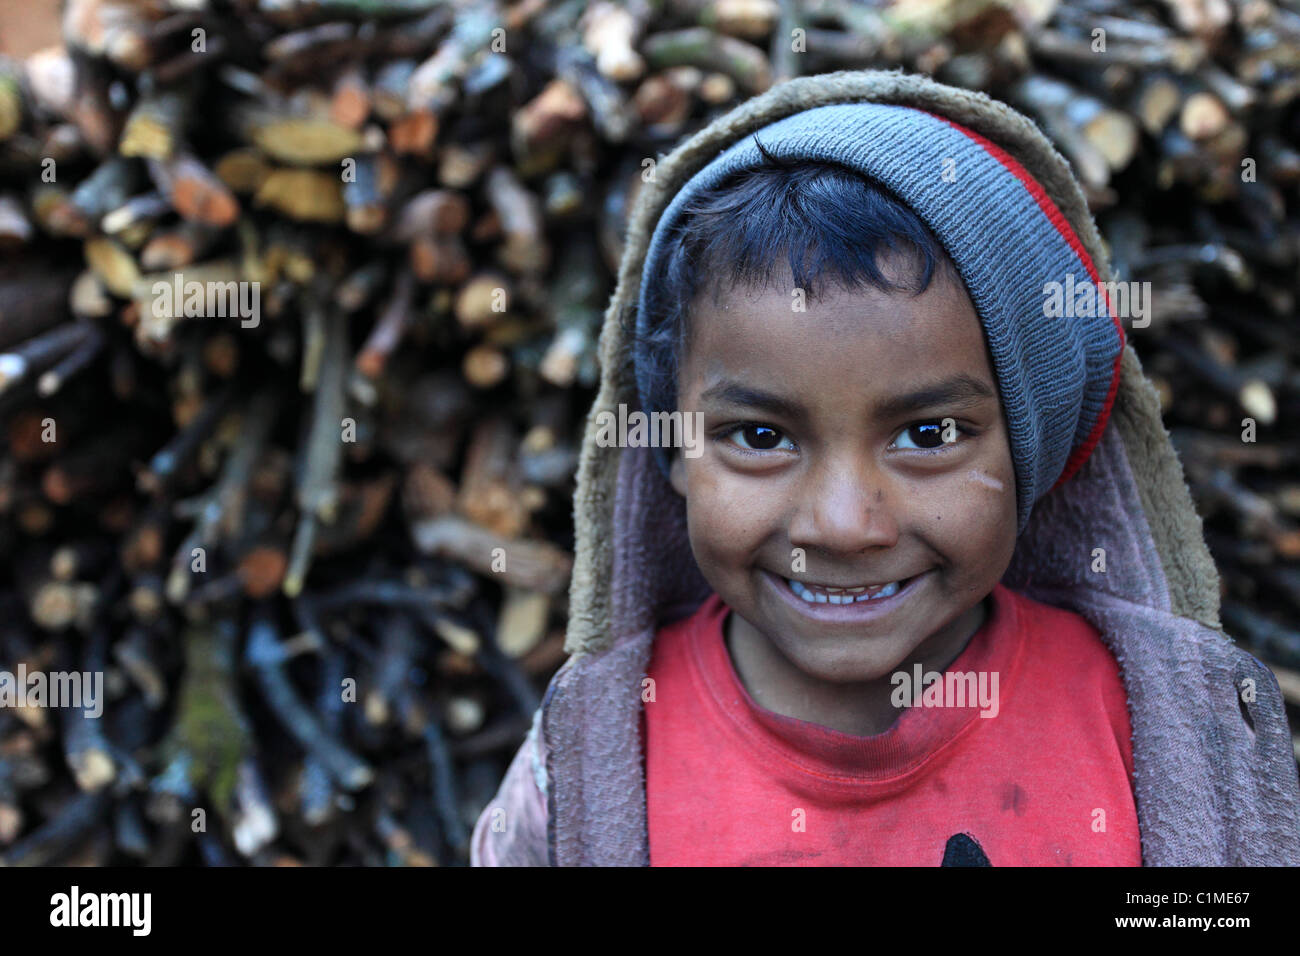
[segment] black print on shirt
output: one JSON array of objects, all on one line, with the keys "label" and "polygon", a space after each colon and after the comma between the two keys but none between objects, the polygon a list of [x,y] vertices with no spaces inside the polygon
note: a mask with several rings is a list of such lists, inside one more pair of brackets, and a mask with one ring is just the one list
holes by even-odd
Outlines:
[{"label": "black print on shirt", "polygon": [[964,833],[952,835],[947,841],[941,866],[962,867],[990,867],[991,863],[980,845],[971,835]]}]

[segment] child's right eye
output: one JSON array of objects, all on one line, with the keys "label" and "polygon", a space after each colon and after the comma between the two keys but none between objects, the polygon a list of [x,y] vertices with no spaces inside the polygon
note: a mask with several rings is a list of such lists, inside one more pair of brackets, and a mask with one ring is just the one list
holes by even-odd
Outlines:
[{"label": "child's right eye", "polygon": [[793,443],[776,429],[763,425],[751,424],[738,427],[730,432],[725,436],[733,440],[738,446],[747,450],[764,451],[781,449],[794,450]]}]

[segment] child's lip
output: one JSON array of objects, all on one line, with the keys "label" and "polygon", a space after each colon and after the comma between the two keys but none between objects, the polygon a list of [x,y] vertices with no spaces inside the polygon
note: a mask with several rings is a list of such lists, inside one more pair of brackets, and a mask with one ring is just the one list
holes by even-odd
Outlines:
[{"label": "child's lip", "polygon": [[841,584],[830,584],[802,579],[797,579],[801,585],[811,588],[840,592],[869,592],[874,593],[890,584],[906,581],[912,576],[899,576],[872,583],[860,583],[847,585]]},{"label": "child's lip", "polygon": [[802,615],[824,623],[862,623],[871,621],[887,615],[912,596],[928,574],[929,570],[901,580],[906,582],[893,596],[848,604],[808,603],[793,592],[784,577],[769,571],[763,572],[769,583],[783,601]]}]

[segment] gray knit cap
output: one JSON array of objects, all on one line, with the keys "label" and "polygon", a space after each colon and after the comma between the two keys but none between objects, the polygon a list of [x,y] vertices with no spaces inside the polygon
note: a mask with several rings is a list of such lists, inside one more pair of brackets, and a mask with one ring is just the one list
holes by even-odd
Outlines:
[{"label": "gray knit cap", "polygon": [[[684,206],[703,190],[715,187],[732,173],[765,163],[754,140],[781,159],[836,162],[887,187],[928,225],[957,267],[984,327],[1006,416],[1017,483],[1018,531],[1024,531],[1034,502],[1079,467],[1099,440],[1114,401],[1124,340],[1123,328],[1100,296],[1095,310],[1069,309],[1062,318],[1045,315],[1046,284],[1059,283],[1068,291],[1100,282],[1095,266],[1066,219],[1040,186],[1014,158],[984,137],[937,114],[902,106],[866,102],[824,105],[785,117],[732,144],[693,176],[674,197],[657,224],[646,256],[639,292],[635,364],[639,398],[645,412],[670,410],[649,407],[650,377],[642,354],[651,313],[648,290],[658,283],[670,238]],[[659,448],[655,458],[666,475],[670,458]]]}]

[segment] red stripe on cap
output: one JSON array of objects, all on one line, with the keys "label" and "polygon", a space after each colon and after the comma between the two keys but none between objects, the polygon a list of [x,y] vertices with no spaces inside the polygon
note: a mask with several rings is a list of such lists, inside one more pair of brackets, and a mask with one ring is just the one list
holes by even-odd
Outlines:
[{"label": "red stripe on cap", "polygon": [[985,137],[945,116],[921,108],[921,111],[947,124],[976,142],[1018,179],[1031,195],[1045,215],[1076,254],[1101,295],[1118,333],[1120,347],[1115,358],[1110,386],[1103,408],[1086,440],[1074,449],[1068,459],[1062,474],[1053,487],[1058,487],[1071,477],[1089,456],[1099,442],[1111,412],[1118,389],[1125,337],[1121,322],[1113,313],[1094,264],[1066,218],[1035,179],[1008,153]]}]

